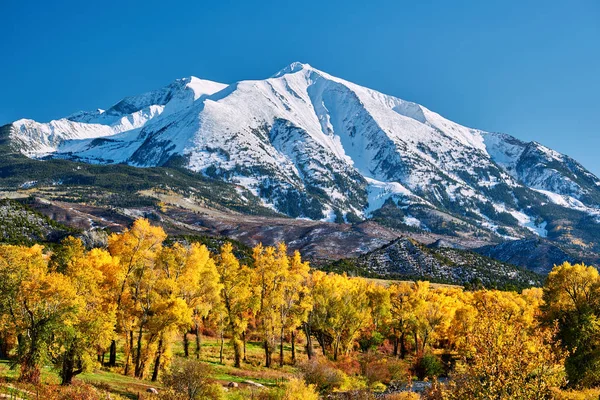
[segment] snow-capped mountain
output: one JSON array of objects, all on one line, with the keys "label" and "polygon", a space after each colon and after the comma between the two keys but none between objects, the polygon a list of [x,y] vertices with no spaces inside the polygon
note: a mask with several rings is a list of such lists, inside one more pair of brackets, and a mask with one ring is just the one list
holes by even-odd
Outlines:
[{"label": "snow-capped mountain", "polygon": [[247,188],[269,206],[289,216],[350,222],[370,217],[407,227],[458,234],[464,231],[514,238],[535,234],[541,236],[563,235],[564,219],[571,221],[571,230],[597,229],[600,215],[600,180],[572,159],[534,142],[527,143],[505,134],[485,132],[459,125],[422,106],[345,81],[302,63],[293,63],[268,79],[237,82],[229,85],[193,78],[180,79],[161,89],[122,100],[105,111],[80,112],[49,123],[21,120],[14,122],[10,130],[10,140],[14,148],[31,158],[53,157],[102,164],[124,163],[141,167],[159,166],[175,162],[191,170]]}]

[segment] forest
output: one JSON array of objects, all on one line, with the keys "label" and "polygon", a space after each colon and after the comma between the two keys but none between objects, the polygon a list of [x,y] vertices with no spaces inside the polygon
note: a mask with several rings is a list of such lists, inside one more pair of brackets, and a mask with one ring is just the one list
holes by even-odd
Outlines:
[{"label": "forest", "polygon": [[[127,398],[127,394],[110,393],[101,385],[87,385],[77,378],[98,370],[155,384],[155,392],[130,398],[191,399],[391,399],[573,399],[598,398],[600,381],[600,277],[595,267],[567,263],[555,267],[542,287],[511,291],[432,284],[422,281],[384,281],[313,270],[298,252],[290,253],[284,243],[274,247],[255,246],[250,258],[240,257],[228,240],[215,253],[199,242],[168,240],[165,230],[139,218],[127,231],[111,234],[106,247],[87,249],[79,239],[69,237],[52,250],[40,246],[0,245],[0,360],[5,360],[6,369],[0,369],[0,397],[6,387],[18,391],[14,398],[79,399]],[[231,376],[247,376],[235,371],[272,372],[282,378],[271,384],[240,385],[214,372],[221,366],[228,366]],[[47,383],[47,374],[58,376],[58,381]]]}]

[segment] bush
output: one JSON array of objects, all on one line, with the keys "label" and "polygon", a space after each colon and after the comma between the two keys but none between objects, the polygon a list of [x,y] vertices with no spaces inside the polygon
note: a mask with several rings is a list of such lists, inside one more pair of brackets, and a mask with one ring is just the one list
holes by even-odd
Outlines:
[{"label": "bush", "polygon": [[314,385],[319,392],[329,392],[342,387],[347,380],[346,374],[340,370],[334,367],[332,363],[323,358],[320,358],[307,361],[300,366],[305,382],[310,385]]},{"label": "bush", "polygon": [[356,375],[361,373],[361,364],[357,358],[349,355],[340,355],[337,361],[333,364],[335,368],[339,369],[347,375],[350,376]]},{"label": "bush", "polygon": [[286,386],[284,395],[283,400],[318,400],[319,398],[318,394],[315,389],[315,385],[307,385],[302,379],[292,378]]},{"label": "bush", "polygon": [[[125,398],[105,391],[89,384],[77,383],[69,386],[41,385],[25,389],[30,393],[35,391],[37,398],[47,400],[90,400],[105,399],[109,398],[115,400],[120,400]],[[30,398],[19,392],[19,396],[13,398]]]},{"label": "bush", "polygon": [[380,382],[375,382],[374,384],[370,385],[370,387],[373,392],[380,393],[384,392],[387,388],[388,387],[384,384]]},{"label": "bush", "polygon": [[395,393],[386,395],[384,398],[386,400],[420,400],[420,395],[414,392],[398,392],[400,393]]},{"label": "bush", "polygon": [[390,358],[387,362],[387,366],[390,376],[390,381],[397,382],[408,382],[410,374],[410,370],[408,361],[398,359],[394,358]]},{"label": "bush", "polygon": [[554,389],[552,394],[554,399],[559,400],[596,400],[600,398],[600,389],[586,389],[578,391],[570,390],[564,390]]},{"label": "bush", "polygon": [[221,386],[215,383],[212,378],[213,373],[212,368],[208,365],[195,360],[177,360],[171,367],[168,373],[164,375],[162,380],[166,387],[170,389],[171,393],[165,393],[163,398],[173,399],[198,400],[219,400],[224,398],[224,392]]},{"label": "bush", "polygon": [[387,364],[387,360],[374,352],[369,352],[361,356],[360,360],[361,368],[361,374],[366,380],[369,387],[378,382],[382,382],[385,383],[391,381],[391,375]]},{"label": "bush", "polygon": [[444,373],[444,367],[441,361],[435,355],[431,354],[426,354],[422,356],[417,358],[416,358],[413,364],[412,369],[413,374],[420,380],[427,378],[435,378],[439,376]]}]

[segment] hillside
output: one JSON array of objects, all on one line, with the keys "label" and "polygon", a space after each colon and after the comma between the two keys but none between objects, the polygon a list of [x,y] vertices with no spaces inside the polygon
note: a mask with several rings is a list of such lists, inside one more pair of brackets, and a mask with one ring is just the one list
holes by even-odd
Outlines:
[{"label": "hillside", "polygon": [[433,282],[448,283],[472,286],[482,285],[486,287],[498,288],[540,286],[543,280],[542,276],[530,271],[480,255],[470,251],[447,247],[428,247],[408,237],[401,237],[377,249],[353,259],[342,260],[325,265],[324,269],[341,273],[345,271],[362,276],[406,280],[428,280]]}]

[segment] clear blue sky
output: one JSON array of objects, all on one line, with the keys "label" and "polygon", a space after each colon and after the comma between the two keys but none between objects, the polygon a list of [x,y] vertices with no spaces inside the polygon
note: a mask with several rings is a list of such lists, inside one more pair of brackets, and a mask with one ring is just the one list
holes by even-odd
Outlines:
[{"label": "clear blue sky", "polygon": [[0,125],[22,117],[46,121],[83,109],[106,108],[123,97],[160,87],[177,78],[191,75],[227,83],[239,80],[266,78],[294,60],[303,61],[339,77],[421,104],[457,122],[482,129],[509,133],[526,140],[535,140],[574,157],[598,175],[600,169],[600,0],[546,1],[309,0],[133,1],[30,1],[0,0]]}]

